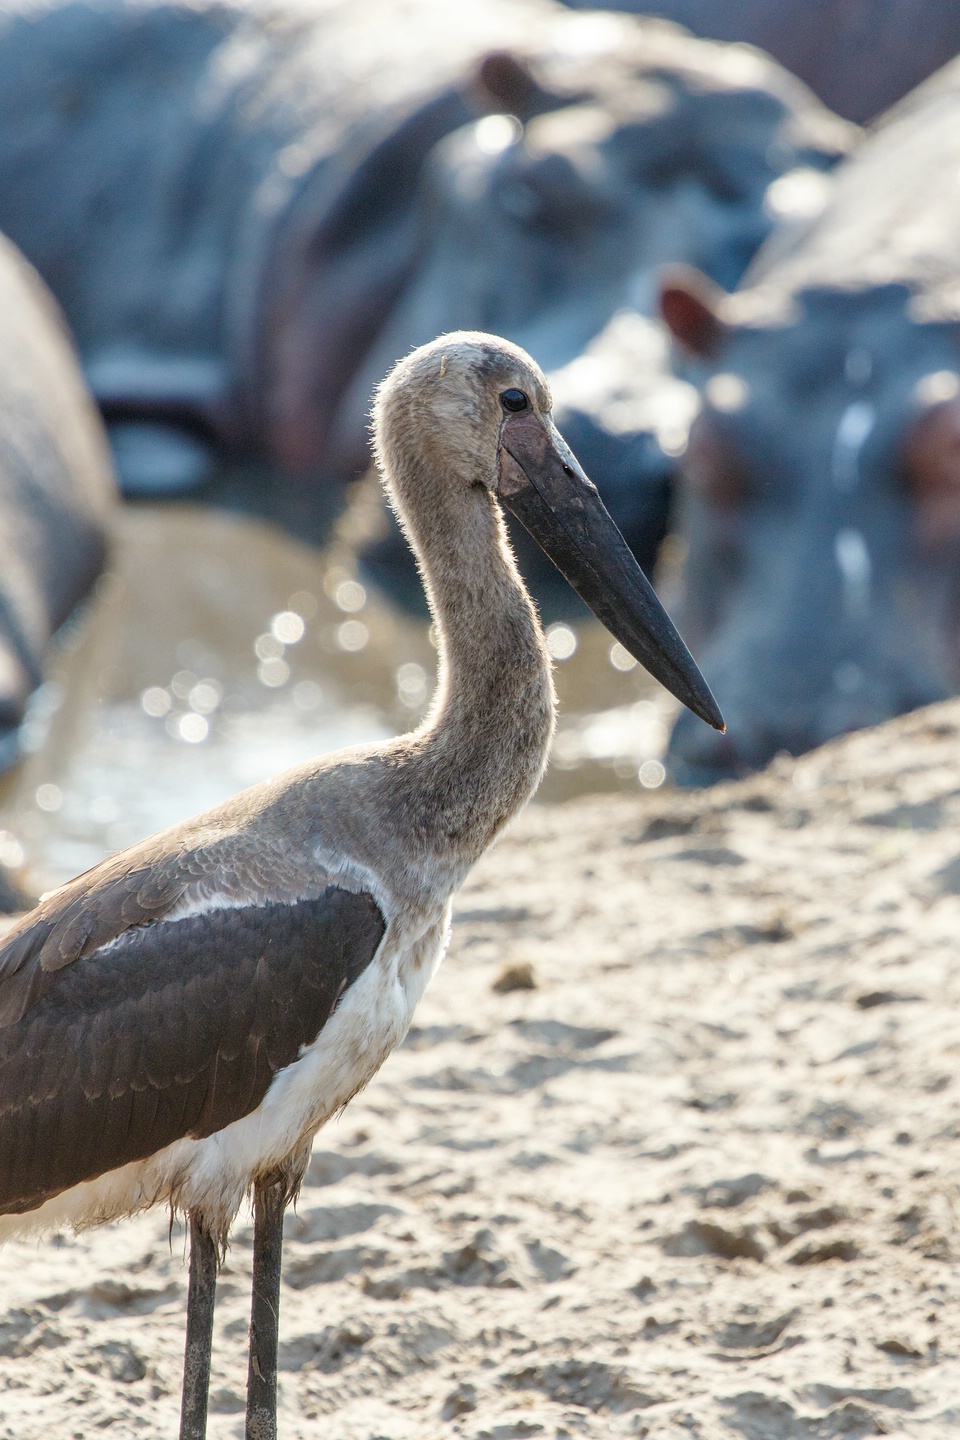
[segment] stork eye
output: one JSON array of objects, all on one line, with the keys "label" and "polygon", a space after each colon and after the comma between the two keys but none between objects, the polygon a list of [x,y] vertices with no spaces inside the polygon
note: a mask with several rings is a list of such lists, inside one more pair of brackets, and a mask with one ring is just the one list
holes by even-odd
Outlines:
[{"label": "stork eye", "polygon": [[528,397],[522,390],[515,388],[510,388],[501,393],[500,400],[503,407],[507,412],[518,413],[528,408],[530,403]]}]

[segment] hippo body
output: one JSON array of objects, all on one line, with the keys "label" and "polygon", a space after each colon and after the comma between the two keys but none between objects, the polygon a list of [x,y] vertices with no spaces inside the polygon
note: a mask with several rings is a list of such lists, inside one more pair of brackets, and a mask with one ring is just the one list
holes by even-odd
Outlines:
[{"label": "hippo body", "polygon": [[[218,457],[264,465],[267,471],[227,482],[282,492],[269,497],[296,527],[322,535],[341,498],[317,480],[326,462],[322,432],[374,316],[389,309],[411,248],[404,217],[410,180],[434,141],[475,113],[456,84],[490,37],[465,23],[446,35],[448,52],[385,65],[383,29],[361,36],[360,6],[331,5],[316,23],[303,13],[250,15],[238,5],[127,4],[106,2],[7,11],[0,23],[0,222],[50,284],[74,330],[88,380],[110,426],[123,488],[131,494],[219,491]],[[388,239],[361,275],[357,257],[376,245],[380,227]],[[312,326],[308,347],[300,330],[304,319]]]},{"label": "hippo body", "polygon": [[[90,588],[102,568],[115,489],[105,437],[56,306],[37,275],[10,243],[0,237],[0,769],[6,768],[18,755],[18,731],[29,697],[42,681],[45,654],[51,637]],[[0,909],[5,907],[0,884]]]},{"label": "hippo body", "polygon": [[130,494],[177,493],[257,509],[307,538],[323,539],[342,502],[344,485],[367,465],[367,417],[372,386],[402,352],[445,329],[477,326],[517,339],[553,368],[574,359],[620,308],[652,303],[651,267],[672,253],[732,284],[771,223],[763,196],[783,172],[828,168],[852,143],[851,133],[771,61],[688,38],[673,27],[615,15],[578,15],[549,0],[461,0],[452,26],[448,0],[328,0],[323,6],[292,10],[135,0],[68,0],[39,8],[25,1],[0,18],[0,219],[55,290],[75,331],[88,379],[108,421],[123,488]]},{"label": "hippo body", "polygon": [[[762,48],[803,81],[836,113],[860,124],[872,120],[960,52],[960,3],[956,0],[826,0],[723,0],[607,0],[610,8],[661,16],[688,27],[694,34],[716,40],[748,42]],[[590,0],[565,0],[574,7],[591,9]]]},{"label": "hippo body", "polygon": [[682,346],[698,361],[703,404],[685,458],[679,527],[687,543],[685,630],[725,713],[729,733],[712,746],[679,721],[669,751],[677,777],[707,781],[761,767],[781,750],[799,754],[837,734],[874,723],[957,691],[960,680],[960,184],[960,65],[957,60],[933,77],[897,108],[837,175],[831,200],[819,220],[787,243],[767,243],[734,296],[724,296],[699,276],[678,274],[666,280],[661,298],[662,313]]}]

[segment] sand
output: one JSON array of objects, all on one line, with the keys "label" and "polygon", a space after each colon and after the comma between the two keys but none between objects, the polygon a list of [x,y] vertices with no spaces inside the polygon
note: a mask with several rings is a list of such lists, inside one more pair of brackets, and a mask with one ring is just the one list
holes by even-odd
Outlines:
[{"label": "sand", "polygon": [[[281,1436],[338,1440],[614,1436],[788,1440],[875,1435],[946,1437],[960,1432],[960,1301],[957,1290],[960,1088],[957,1084],[960,902],[960,701],[843,740],[748,782],[703,793],[598,797],[530,809],[476,871],[460,897],[451,952],[420,1010],[408,1041],[364,1094],[320,1137],[288,1239],[282,1305]],[[160,1212],[93,1233],[8,1246],[0,1256],[0,1437],[171,1437],[176,1435],[185,1277],[183,1233]],[[210,1436],[241,1436],[251,1229],[241,1215],[220,1286]]]}]

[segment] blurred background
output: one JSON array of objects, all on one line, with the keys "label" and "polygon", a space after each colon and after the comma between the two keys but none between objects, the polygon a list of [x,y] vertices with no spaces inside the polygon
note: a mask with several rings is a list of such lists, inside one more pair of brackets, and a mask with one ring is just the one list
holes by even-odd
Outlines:
[{"label": "blurred background", "polygon": [[[111,559],[85,609],[61,638],[47,679],[33,695],[23,727],[21,761],[7,773],[2,800],[1,863],[16,870],[26,862],[41,889],[63,881],[109,853],[295,763],[329,750],[398,733],[422,717],[433,687],[436,657],[428,625],[359,580],[354,553],[342,543],[318,551],[250,518],[179,506],[143,507],[121,513]],[[547,636],[557,660],[564,715],[541,798],[557,799],[594,790],[641,787],[663,783],[662,755],[675,704],[597,624],[578,620],[551,624]]]},{"label": "blurred background", "polygon": [[[949,146],[960,4],[912,0],[810,0],[788,7],[752,0],[717,8],[694,0],[601,10],[543,0],[468,0],[451,35],[442,0],[323,0],[284,6],[59,1],[0,12],[0,226],[41,278],[11,251],[3,260],[44,313],[28,320],[38,359],[0,373],[0,720],[0,864],[29,887],[46,888],[146,834],[312,754],[394,733],[421,719],[433,688],[435,654],[414,568],[368,467],[366,419],[373,386],[405,350],[451,328],[487,328],[524,344],[550,374],[558,422],[701,659],[732,724],[723,750],[678,730],[672,703],[586,613],[521,533],[513,539],[545,620],[563,708],[542,802],[605,789],[636,792],[736,775],[956,689],[955,431],[954,284],[960,163]],[[894,683],[890,631],[930,658],[923,675]],[[86,435],[83,466],[62,440],[68,408]],[[72,379],[46,366],[48,348],[73,347]],[[753,655],[778,656],[759,665],[764,694],[741,681]],[[882,598],[911,592],[909,622]],[[773,556],[806,554],[801,580]],[[921,193],[941,198],[927,222]]]}]

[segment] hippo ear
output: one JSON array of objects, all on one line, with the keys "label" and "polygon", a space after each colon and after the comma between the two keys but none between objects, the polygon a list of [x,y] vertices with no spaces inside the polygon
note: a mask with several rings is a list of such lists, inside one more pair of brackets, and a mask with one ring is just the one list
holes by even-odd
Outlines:
[{"label": "hippo ear", "polygon": [[524,122],[535,116],[572,102],[577,97],[561,96],[543,87],[523,62],[508,51],[493,51],[484,56],[477,66],[468,89],[469,98],[481,113],[509,113]]},{"label": "hippo ear", "polygon": [[916,518],[921,535],[928,544],[939,545],[955,542],[960,534],[960,395],[947,396],[952,372],[934,372],[918,385],[920,403],[927,397],[923,392],[939,389],[943,395],[942,400],[934,393],[931,404],[920,413],[905,434],[902,453],[903,474],[916,508]]},{"label": "hippo ear", "polygon": [[703,273],[691,267],[677,266],[665,272],[660,279],[659,307],[661,316],[674,337],[685,350],[699,358],[713,358],[719,350],[726,328],[720,312],[724,292]]}]

